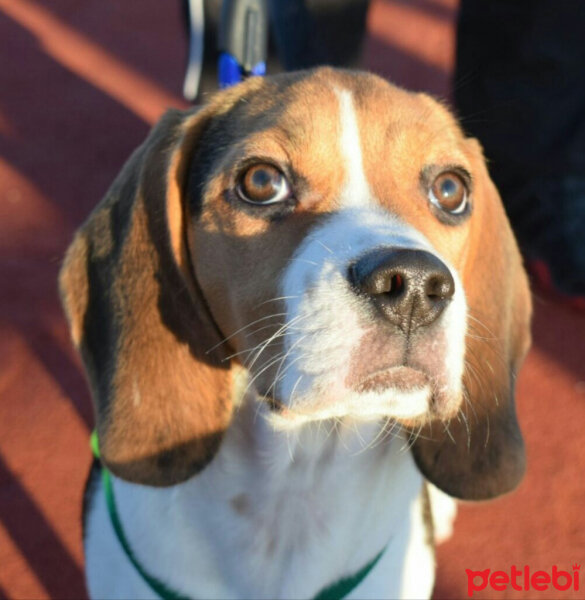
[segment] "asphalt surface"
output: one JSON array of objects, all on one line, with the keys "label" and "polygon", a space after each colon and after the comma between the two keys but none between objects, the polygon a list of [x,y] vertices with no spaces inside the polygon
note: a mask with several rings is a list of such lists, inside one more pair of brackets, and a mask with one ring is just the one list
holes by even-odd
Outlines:
[{"label": "asphalt surface", "polygon": [[[79,362],[71,346],[57,295],[56,280],[60,262],[74,231],[104,193],[130,152],[143,140],[149,128],[168,106],[186,106],[180,97],[186,47],[177,3],[152,0],[56,0],[44,3],[27,0],[0,0],[0,598],[85,598],[80,513],[83,486],[90,460],[88,438],[93,419],[89,396]],[[539,295],[535,296],[534,345],[518,382],[518,411],[528,447],[529,470],[518,491],[496,502],[461,506],[453,537],[439,549],[436,598],[467,598],[467,569],[510,571],[512,565],[551,572],[552,566],[572,572],[573,563],[585,564],[585,442],[585,317]],[[402,85],[449,98],[456,0],[377,0],[372,3],[364,60],[368,67]],[[508,591],[497,592],[497,598],[585,598],[585,591]],[[474,593],[474,598],[494,597],[494,591]]]}]

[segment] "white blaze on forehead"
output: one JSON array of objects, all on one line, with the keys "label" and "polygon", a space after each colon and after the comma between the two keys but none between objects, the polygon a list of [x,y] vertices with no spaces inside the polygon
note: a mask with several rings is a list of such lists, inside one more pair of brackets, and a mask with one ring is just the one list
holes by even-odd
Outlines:
[{"label": "white blaze on forehead", "polygon": [[339,101],[339,112],[341,133],[340,140],[341,153],[344,161],[345,173],[345,182],[339,198],[340,206],[344,208],[369,205],[372,194],[363,168],[363,161],[359,129],[351,92],[340,89],[334,89]]}]

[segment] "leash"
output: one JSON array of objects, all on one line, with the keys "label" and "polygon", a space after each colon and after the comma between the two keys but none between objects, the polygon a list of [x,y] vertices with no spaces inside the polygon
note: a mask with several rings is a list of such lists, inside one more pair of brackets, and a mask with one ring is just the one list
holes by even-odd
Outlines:
[{"label": "leash", "polygon": [[[117,538],[125,554],[143,580],[161,600],[192,600],[167,586],[157,578],[147,572],[137,559],[131,547],[125,534],[118,514],[110,471],[101,463],[102,481],[109,517]],[[378,563],[386,549],[386,545],[374,558],[355,574],[341,579],[326,587],[317,594],[312,600],[344,600],[367,576]],[[95,430],[91,433],[90,444],[94,457],[101,461],[97,431]]]}]

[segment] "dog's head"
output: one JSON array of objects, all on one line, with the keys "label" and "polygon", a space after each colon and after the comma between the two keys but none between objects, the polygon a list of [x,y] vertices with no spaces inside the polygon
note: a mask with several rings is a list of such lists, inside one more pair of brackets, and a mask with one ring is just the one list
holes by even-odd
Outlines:
[{"label": "dog's head", "polygon": [[450,113],[430,97],[401,90],[372,75],[321,69],[247,82],[215,96],[201,111],[168,112],[131,158],[105,198],[78,233],[68,253],[61,275],[61,289],[74,340],[81,352],[92,388],[103,460],[119,477],[153,485],[169,485],[192,476],[212,459],[232,416],[233,363],[247,367],[257,393],[271,404],[273,426],[291,429],[312,421],[336,418],[393,421],[410,431],[415,461],[426,477],[449,494],[464,498],[489,498],[514,488],[524,472],[524,450],[514,410],[514,379],[529,344],[530,295],[517,248],[496,189],[489,178],[478,142],[465,138]]}]

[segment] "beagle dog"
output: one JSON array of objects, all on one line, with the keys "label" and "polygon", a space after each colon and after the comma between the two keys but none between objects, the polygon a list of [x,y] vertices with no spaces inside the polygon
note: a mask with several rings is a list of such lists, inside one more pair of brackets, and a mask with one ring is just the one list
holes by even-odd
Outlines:
[{"label": "beagle dog", "polygon": [[514,408],[514,379],[529,345],[530,294],[518,249],[476,140],[465,138],[449,110],[425,94],[408,92],[370,74],[323,68],[250,80],[217,94],[201,109],[168,111],[130,158],[104,198],[77,233],[60,272],[60,288],[73,339],[82,356],[94,402],[102,469],[110,479],[91,478],[86,508],[85,548],[88,589],[93,598],[423,598],[431,595],[434,579],[433,532],[429,525],[429,483],[456,499],[488,499],[514,489],[525,471],[524,447]]}]

